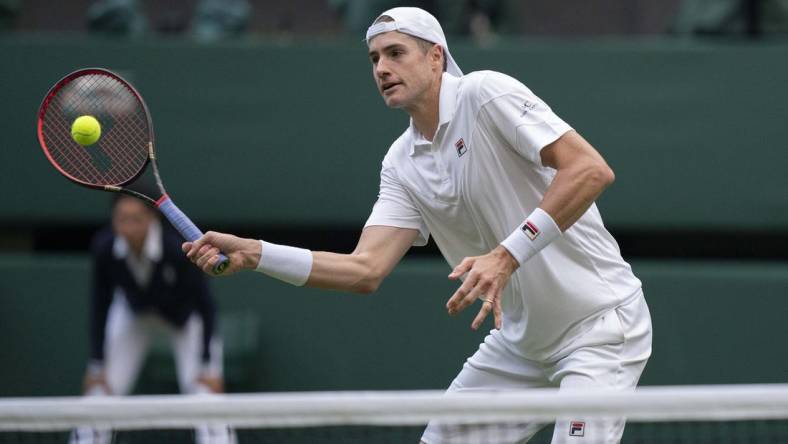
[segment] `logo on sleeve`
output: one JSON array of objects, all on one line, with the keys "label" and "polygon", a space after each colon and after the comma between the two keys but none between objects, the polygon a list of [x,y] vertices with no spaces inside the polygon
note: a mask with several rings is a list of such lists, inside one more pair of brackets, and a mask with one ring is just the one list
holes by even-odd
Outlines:
[{"label": "logo on sleeve", "polygon": [[584,436],[585,422],[577,421],[572,421],[570,424],[569,436],[577,436],[581,437]]},{"label": "logo on sleeve", "polygon": [[529,220],[526,220],[524,224],[521,228],[528,237],[532,241],[536,239],[536,238],[540,233],[539,229]]},{"label": "logo on sleeve", "polygon": [[520,116],[520,117],[524,117],[529,111],[531,111],[536,108],[537,104],[536,102],[533,102],[526,100],[522,106],[523,107],[523,111]]},{"label": "logo on sleeve", "polygon": [[462,138],[461,138],[455,143],[455,147],[457,151],[458,157],[462,157],[467,151],[467,148]]}]

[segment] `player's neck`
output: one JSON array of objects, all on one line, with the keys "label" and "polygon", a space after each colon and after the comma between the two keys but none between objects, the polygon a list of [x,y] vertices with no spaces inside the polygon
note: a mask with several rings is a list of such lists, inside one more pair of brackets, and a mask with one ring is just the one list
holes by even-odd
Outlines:
[{"label": "player's neck", "polygon": [[427,140],[432,141],[439,125],[439,104],[441,79],[439,78],[437,82],[423,94],[423,98],[406,111],[412,119],[415,127]]}]

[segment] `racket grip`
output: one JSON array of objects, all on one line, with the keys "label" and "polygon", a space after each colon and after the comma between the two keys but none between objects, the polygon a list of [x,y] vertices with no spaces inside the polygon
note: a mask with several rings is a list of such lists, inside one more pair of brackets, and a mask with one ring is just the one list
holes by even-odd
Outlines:
[{"label": "racket grip", "polygon": [[[157,201],[156,204],[160,210],[181,235],[188,241],[193,242],[204,235],[196,226],[173,202],[166,193],[162,198]],[[229,259],[223,254],[219,252],[219,260],[213,268],[213,273],[219,275],[226,269],[229,264]]]}]

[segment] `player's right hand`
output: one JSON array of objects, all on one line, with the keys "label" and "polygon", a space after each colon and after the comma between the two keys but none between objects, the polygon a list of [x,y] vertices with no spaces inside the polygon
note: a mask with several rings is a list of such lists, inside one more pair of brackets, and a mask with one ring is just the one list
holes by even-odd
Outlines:
[{"label": "player's right hand", "polygon": [[94,395],[98,394],[107,395],[113,394],[109,387],[104,373],[86,372],[83,382],[83,393],[86,395]]},{"label": "player's right hand", "polygon": [[219,260],[219,252],[224,253],[229,259],[229,265],[220,276],[226,276],[244,269],[255,269],[259,261],[262,247],[260,241],[253,239],[243,238],[228,234],[209,231],[196,241],[183,243],[182,248],[188,258],[207,274],[214,276],[213,269]]}]

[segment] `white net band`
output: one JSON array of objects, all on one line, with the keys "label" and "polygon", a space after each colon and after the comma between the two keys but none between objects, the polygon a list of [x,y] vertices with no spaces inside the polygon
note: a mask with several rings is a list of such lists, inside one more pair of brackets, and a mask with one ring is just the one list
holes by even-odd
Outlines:
[{"label": "white net band", "polygon": [[0,401],[0,431],[65,430],[79,426],[110,427],[118,430],[188,428],[198,424],[224,424],[237,428],[298,427],[344,425],[422,425],[432,420],[471,424],[518,421],[550,422],[560,417],[579,415],[587,418],[626,417],[628,421],[653,422],[676,421],[788,420],[788,384],[768,385],[644,387],[634,392],[589,391],[573,392],[539,389],[517,392],[458,394],[447,395],[441,391],[374,392],[339,392],[169,396],[104,397],[88,398],[8,398]]}]

